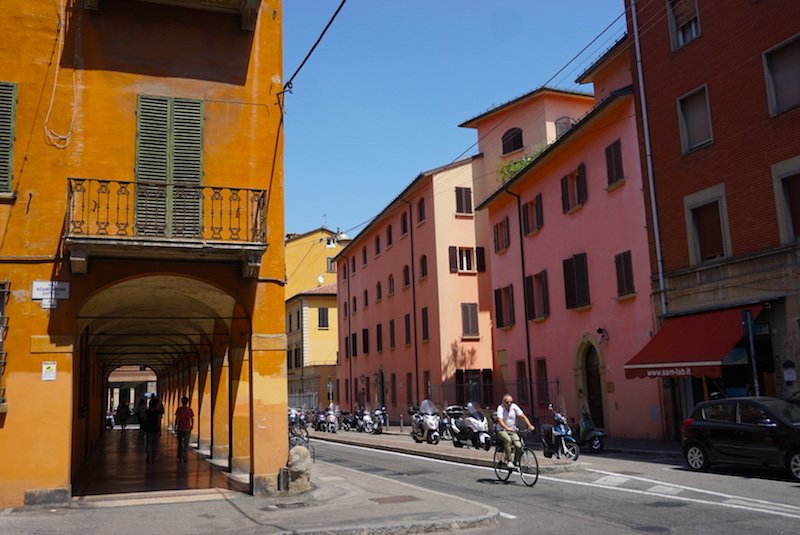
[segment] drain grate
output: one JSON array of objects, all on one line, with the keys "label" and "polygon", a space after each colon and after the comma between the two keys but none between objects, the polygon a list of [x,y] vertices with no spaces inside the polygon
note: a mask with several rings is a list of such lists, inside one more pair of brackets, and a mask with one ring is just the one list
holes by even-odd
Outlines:
[{"label": "drain grate", "polygon": [[393,504],[410,502],[417,501],[420,499],[413,496],[404,496],[390,496],[370,499],[374,502],[380,504]]},{"label": "drain grate", "polygon": [[275,504],[275,507],[283,509],[296,509],[306,507],[309,505],[307,502],[291,502],[289,503],[279,503]]}]

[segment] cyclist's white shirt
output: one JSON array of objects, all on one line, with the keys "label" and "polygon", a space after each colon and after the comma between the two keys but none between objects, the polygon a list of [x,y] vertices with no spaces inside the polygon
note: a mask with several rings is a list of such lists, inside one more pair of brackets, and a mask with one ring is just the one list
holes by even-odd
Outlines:
[{"label": "cyclist's white shirt", "polygon": [[[502,403],[498,406],[496,413],[497,418],[505,421],[506,425],[514,431],[517,431],[516,422],[517,417],[524,414],[521,408],[516,403],[512,402],[511,406],[507,409]],[[496,430],[500,431],[504,429],[500,425],[496,425]]]}]

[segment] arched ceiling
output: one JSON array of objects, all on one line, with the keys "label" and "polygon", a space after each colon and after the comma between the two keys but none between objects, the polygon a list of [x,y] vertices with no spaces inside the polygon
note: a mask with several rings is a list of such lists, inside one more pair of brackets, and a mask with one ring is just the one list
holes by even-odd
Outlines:
[{"label": "arched ceiling", "polygon": [[154,275],[125,281],[100,291],[89,299],[80,311],[78,319],[81,333],[88,327],[90,349],[110,371],[118,366],[135,364],[149,366],[158,374],[170,368],[177,360],[195,352],[199,346],[210,343],[217,322],[222,322],[229,333],[236,301],[229,295],[206,283],[189,278],[167,275]]}]

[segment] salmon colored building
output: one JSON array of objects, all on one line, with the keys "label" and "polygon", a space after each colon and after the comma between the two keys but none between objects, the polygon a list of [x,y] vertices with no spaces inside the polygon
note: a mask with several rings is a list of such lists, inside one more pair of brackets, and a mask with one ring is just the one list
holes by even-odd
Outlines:
[{"label": "salmon colored building", "polygon": [[472,187],[473,159],[466,159],[421,174],[379,213],[365,229],[355,237],[338,256],[339,363],[337,367],[338,401],[343,408],[386,406],[392,422],[426,397],[438,404],[475,402],[491,404],[492,363],[490,316],[479,308],[477,277],[485,270],[485,252],[475,243]]},{"label": "salmon colored building", "polygon": [[[661,438],[663,434],[658,384],[626,381],[623,365],[647,343],[654,328],[649,276],[650,269],[633,94],[627,43],[623,38],[580,77],[578,83],[593,83],[596,93],[592,106],[574,114],[575,121],[570,121],[544,149],[477,206],[488,214],[492,247],[487,255],[491,269],[495,363],[505,379],[517,386],[511,393],[541,418],[548,418],[547,404],[561,405],[576,422],[584,406],[590,408],[595,424],[616,436]],[[494,112],[493,122],[517,126],[524,132],[546,132],[547,111],[565,98],[557,92],[543,88]],[[486,118],[477,120],[478,133],[490,125]]]},{"label": "salmon colored building", "polygon": [[680,423],[696,403],[716,392],[729,396],[755,394],[788,397],[798,392],[797,371],[800,366],[800,286],[797,267],[800,238],[800,3],[790,0],[766,2],[738,2],[730,6],[702,0],[684,0],[656,3],[628,1],[628,30],[638,45],[636,82],[641,130],[641,152],[650,156],[641,169],[650,176],[646,188],[653,211],[648,210],[653,272],[660,329],[652,343],[625,367],[632,381],[664,382],[673,434],[678,435]]},{"label": "salmon colored building", "polygon": [[35,2],[12,0],[4,2],[0,22],[7,38],[0,46],[0,308],[2,319],[0,382],[0,507],[68,501],[77,475],[88,466],[103,437],[109,374],[121,367],[138,366],[156,373],[158,394],[166,405],[165,427],[170,428],[179,397],[188,395],[197,418],[192,442],[230,470],[249,479],[254,494],[273,493],[287,459],[281,106],[282,75],[280,2],[255,0],[76,1]]}]

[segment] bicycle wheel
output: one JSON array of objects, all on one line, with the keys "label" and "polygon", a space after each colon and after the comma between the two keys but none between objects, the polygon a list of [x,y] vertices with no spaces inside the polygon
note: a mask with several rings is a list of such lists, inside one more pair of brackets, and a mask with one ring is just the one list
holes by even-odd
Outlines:
[{"label": "bicycle wheel", "polygon": [[523,446],[521,454],[519,459],[518,466],[520,477],[525,485],[530,487],[535,485],[538,480],[539,474],[539,469],[538,460],[533,450],[527,446]]},{"label": "bicycle wheel", "polygon": [[493,467],[497,478],[501,481],[506,481],[509,479],[511,472],[507,466],[506,462],[504,459],[504,452],[502,448],[500,449],[496,449],[493,458]]}]

